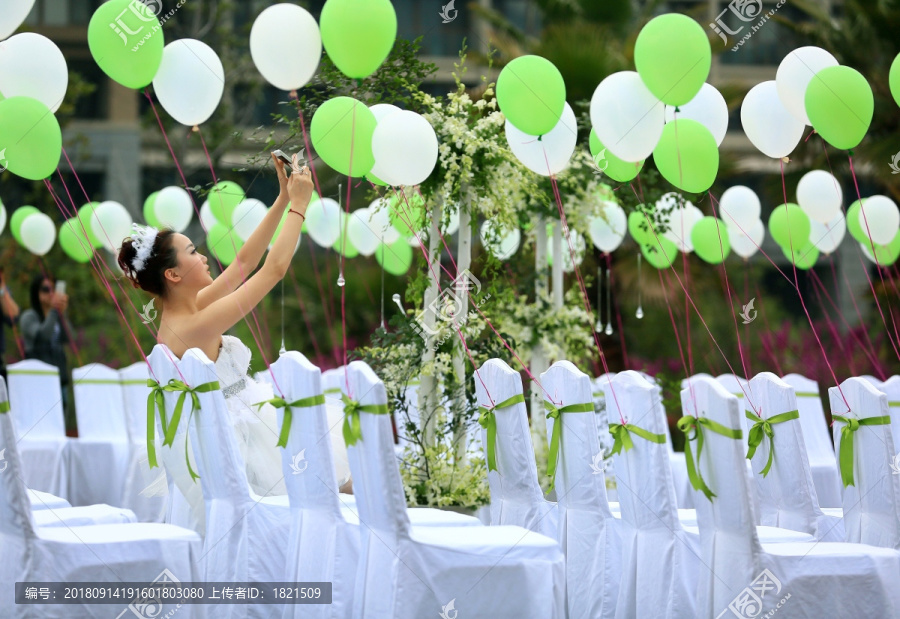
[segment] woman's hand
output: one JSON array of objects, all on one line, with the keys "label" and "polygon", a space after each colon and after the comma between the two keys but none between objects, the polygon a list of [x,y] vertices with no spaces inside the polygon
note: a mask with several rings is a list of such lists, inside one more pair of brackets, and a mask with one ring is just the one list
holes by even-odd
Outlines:
[{"label": "woman's hand", "polygon": [[294,172],[288,180],[288,188],[290,199],[292,209],[304,214],[309,203],[313,189],[313,184],[308,167],[304,166],[299,172]]},{"label": "woman's hand", "polygon": [[65,313],[68,303],[68,296],[63,293],[54,293],[52,298],[51,305],[52,308],[57,310],[57,312],[61,314]]},{"label": "woman's hand", "polygon": [[278,198],[279,201],[283,200],[285,201],[289,198],[288,187],[288,179],[285,170],[285,163],[273,154],[271,155],[275,165],[280,187],[280,192]]}]

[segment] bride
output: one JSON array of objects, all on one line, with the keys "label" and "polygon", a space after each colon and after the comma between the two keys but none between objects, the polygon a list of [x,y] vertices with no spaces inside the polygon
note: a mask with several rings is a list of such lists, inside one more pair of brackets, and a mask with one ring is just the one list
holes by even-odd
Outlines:
[{"label": "bride", "polygon": [[[235,260],[215,280],[211,277],[207,257],[201,254],[188,237],[167,229],[160,230],[135,225],[135,232],[123,242],[118,257],[120,267],[133,284],[161,300],[160,323],[157,339],[179,358],[190,348],[200,348],[214,363],[246,467],[248,480],[254,492],[260,495],[285,494],[280,451],[276,445],[279,433],[275,410],[269,403],[258,409],[254,404],[271,399],[273,395],[271,385],[254,381],[249,375],[250,351],[238,338],[223,334],[254,308],[285,275],[290,265],[300,234],[313,185],[306,167],[299,169],[295,154],[292,173],[288,179],[283,162],[273,155],[281,190],[273,206],[239,251]],[[345,448],[340,440],[340,449],[334,450],[339,482],[343,484],[349,476]],[[258,265],[286,211],[287,215],[281,231],[258,272],[244,280]],[[333,423],[337,429],[332,434],[333,445],[340,437],[340,425]],[[192,503],[203,496],[192,492]]]}]

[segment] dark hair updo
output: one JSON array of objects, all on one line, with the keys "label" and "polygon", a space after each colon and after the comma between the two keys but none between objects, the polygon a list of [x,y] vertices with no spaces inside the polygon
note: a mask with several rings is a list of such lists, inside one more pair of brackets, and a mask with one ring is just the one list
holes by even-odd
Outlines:
[{"label": "dark hair updo", "polygon": [[118,264],[133,285],[151,294],[161,297],[165,296],[165,278],[164,273],[168,269],[177,267],[177,251],[173,246],[174,231],[170,229],[162,229],[157,233],[151,254],[140,271],[135,271],[132,264],[138,252],[133,245],[132,237],[127,237],[123,242],[117,257]]}]

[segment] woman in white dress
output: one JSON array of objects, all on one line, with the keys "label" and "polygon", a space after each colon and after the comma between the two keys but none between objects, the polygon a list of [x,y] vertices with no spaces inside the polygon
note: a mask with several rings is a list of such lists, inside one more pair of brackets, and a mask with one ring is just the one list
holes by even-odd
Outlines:
[{"label": "woman in white dress", "polygon": [[[248,481],[257,495],[285,494],[280,453],[276,445],[279,433],[275,409],[269,405],[259,408],[252,405],[273,398],[272,386],[254,381],[249,375],[250,351],[238,338],[222,334],[249,313],[286,274],[296,247],[313,187],[307,167],[299,168],[295,157],[292,175],[288,179],[284,164],[273,155],[280,185],[280,192],[273,206],[239,251],[234,261],[214,280],[210,274],[207,257],[199,253],[189,238],[174,231],[135,226],[135,233],[123,242],[118,258],[119,265],[136,286],[161,300],[160,325],[157,339],[180,358],[188,349],[199,348],[213,361],[246,465]],[[281,231],[259,270],[252,276],[273,236],[287,209],[288,213]]]}]

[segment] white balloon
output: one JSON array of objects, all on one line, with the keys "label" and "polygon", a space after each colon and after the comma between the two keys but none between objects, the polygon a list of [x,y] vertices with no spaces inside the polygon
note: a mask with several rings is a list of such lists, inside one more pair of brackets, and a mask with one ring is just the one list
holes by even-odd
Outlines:
[{"label": "white balloon", "polygon": [[[575,230],[569,229],[569,235],[572,247],[575,253],[575,261],[573,265],[572,254],[569,243],[563,234],[561,252],[564,272],[569,273],[573,272],[576,265],[580,265],[583,261],[586,248],[586,243],[583,236]],[[548,229],[548,239],[547,252],[548,264],[552,263],[553,251],[553,236],[549,232],[553,229]]]},{"label": "white balloon", "polygon": [[[698,121],[708,129],[716,140],[717,145],[721,145],[727,132],[729,113],[725,99],[717,89],[708,83],[704,83],[696,96],[686,104],[679,106],[678,119],[685,118]],[[665,123],[670,122],[675,119],[675,108],[667,105],[665,109]]]},{"label": "white balloon", "polygon": [[25,218],[21,224],[20,229],[20,236],[23,246],[32,253],[38,256],[44,256],[51,250],[56,238],[56,229],[51,218],[43,213],[33,213]]},{"label": "white balloon", "polygon": [[297,90],[307,84],[317,69],[322,52],[321,36],[316,20],[304,9],[293,4],[281,3],[269,7],[262,11],[253,24],[250,36],[250,50],[253,61],[259,71],[267,81],[277,88],[287,91]]},{"label": "white balloon", "polygon": [[[68,82],[68,72],[66,60],[56,44],[44,36],[34,33],[22,33],[11,37],[0,46],[0,93],[6,98],[17,96],[25,96],[38,100],[48,107],[51,112],[56,112],[65,98]],[[2,11],[10,10],[6,5]]]},{"label": "white balloon", "polygon": [[742,104],[741,111],[741,121],[745,133],[755,147],[769,157],[780,158],[788,156],[798,144],[803,134],[804,123],[793,116],[784,106],[779,99],[775,80],[759,83],[749,91]]},{"label": "white balloon", "polygon": [[846,232],[846,220],[843,213],[839,212],[829,223],[825,224],[810,218],[811,229],[810,236],[810,242],[824,254],[830,254],[841,244]]},{"label": "white balloon", "polygon": [[341,231],[340,227],[342,222],[340,205],[334,200],[330,198],[323,198],[310,203],[306,211],[307,233],[318,246],[329,248],[340,238]]},{"label": "white balloon", "polygon": [[374,229],[370,220],[371,214],[369,208],[367,207],[350,212],[350,218],[347,225],[347,232],[348,238],[353,245],[363,256],[372,256],[381,243],[379,236]]},{"label": "white balloon", "polygon": [[604,202],[603,217],[593,217],[589,223],[589,233],[594,244],[600,251],[608,253],[613,251],[619,247],[623,240],[627,230],[627,217],[624,211],[618,204],[611,202]]},{"label": "white balloon", "polygon": [[206,230],[211,229],[216,223],[220,223],[213,213],[209,204],[208,200],[202,204],[200,211],[200,219],[202,227]]},{"label": "white balloon", "polygon": [[402,111],[400,108],[391,104],[380,103],[368,107],[378,121],[396,112]]},{"label": "white balloon", "polygon": [[407,238],[407,241],[410,246],[414,248],[418,248],[422,246],[422,244],[419,239],[419,238],[414,235]]},{"label": "white balloon", "polygon": [[531,170],[544,176],[548,176],[557,174],[566,168],[575,150],[577,139],[577,123],[575,115],[569,104],[565,102],[563,112],[558,123],[552,130],[540,137],[527,134],[518,129],[507,120],[505,126],[506,137],[511,150],[521,163]]},{"label": "white balloon", "polygon": [[[233,210],[231,218],[233,228],[235,233],[242,241],[246,241],[263,220],[268,212],[266,205],[258,199],[248,198],[237,205]],[[309,214],[307,210],[307,219]]]},{"label": "white balloon", "polygon": [[0,199],[0,233],[4,232],[7,222],[7,210]]},{"label": "white balloon", "polygon": [[480,231],[483,245],[490,253],[500,260],[507,260],[518,250],[521,240],[521,234],[518,228],[507,231],[498,228],[493,220],[485,220],[482,225]]},{"label": "white balloon", "polygon": [[164,225],[179,233],[184,231],[190,223],[193,213],[193,206],[190,194],[183,188],[176,186],[170,186],[159,191],[153,204],[153,210],[157,220]]},{"label": "white balloon", "polygon": [[383,198],[378,198],[371,203],[369,207],[370,215],[370,226],[385,245],[391,245],[400,239],[400,233],[391,224],[389,202]]},{"label": "white balloon", "polygon": [[805,125],[811,125],[805,107],[805,94],[808,86],[815,74],[824,68],[838,66],[838,62],[833,55],[823,49],[812,46],[797,48],[789,53],[781,62],[776,73],[776,82],[778,95],[783,105],[794,117]]},{"label": "white balloon", "polygon": [[592,97],[590,108],[591,123],[602,144],[620,159],[630,162],[642,161],[650,155],[660,139],[665,121],[665,106],[646,87],[637,72],[623,71],[608,76],[599,84]]},{"label": "white balloon", "polygon": [[189,126],[196,126],[207,121],[219,105],[224,91],[225,81],[223,65],[215,51],[203,42],[193,39],[180,39],[165,46],[159,70],[153,80],[154,91],[165,110],[179,123]]},{"label": "white balloon", "polygon": [[[675,207],[669,213],[668,229],[662,236],[675,243],[679,251],[689,253],[694,250],[691,238],[691,234],[694,227],[702,218],[702,213],[686,200],[682,208]],[[670,193],[664,195],[657,204],[658,208],[662,206],[668,208],[675,199],[676,194]]]},{"label": "white balloon", "polygon": [[4,2],[3,10],[0,13],[0,40],[7,38],[22,24],[30,12],[34,4],[34,0],[17,0],[13,2]]},{"label": "white balloon", "polygon": [[861,229],[875,244],[886,245],[892,241],[900,228],[900,213],[896,204],[890,198],[880,195],[876,195],[863,200],[858,215]]},{"label": "white balloon", "polygon": [[833,175],[823,170],[813,170],[804,175],[799,182],[797,190],[797,201],[799,205],[810,218],[824,224],[833,220],[835,216],[841,213],[842,191],[839,183]]},{"label": "white balloon", "polygon": [[719,215],[728,227],[734,227],[739,233],[742,229],[747,232],[754,222],[760,219],[761,213],[761,204],[759,198],[753,190],[745,186],[734,186],[729,188],[723,193],[719,202]]},{"label": "white balloon", "polygon": [[758,219],[743,229],[748,233],[746,235],[734,226],[726,226],[732,250],[738,255],[745,259],[749,258],[757,252],[763,241],[765,233],[765,227],[761,220]]},{"label": "white balloon", "polygon": [[[446,226],[442,228],[442,235],[449,236],[455,234],[459,229],[460,225],[459,218],[459,210],[458,207],[453,210],[449,216]],[[0,227],[0,231],[2,231],[2,227]]]},{"label": "white balloon", "polygon": [[414,112],[402,110],[386,116],[377,123],[372,139],[372,149],[375,161],[371,173],[389,185],[416,185],[426,180],[435,168],[438,158],[438,141],[433,126],[422,116]]},{"label": "white balloon", "polygon": [[95,208],[91,220],[91,226],[94,234],[105,248],[114,253],[118,251],[123,240],[131,234],[132,217],[126,208],[120,203],[113,201],[103,201]]}]

